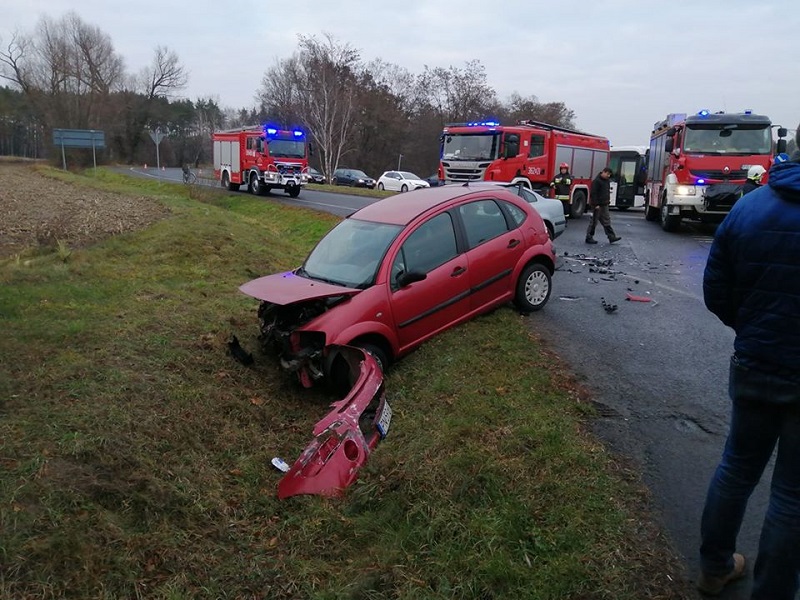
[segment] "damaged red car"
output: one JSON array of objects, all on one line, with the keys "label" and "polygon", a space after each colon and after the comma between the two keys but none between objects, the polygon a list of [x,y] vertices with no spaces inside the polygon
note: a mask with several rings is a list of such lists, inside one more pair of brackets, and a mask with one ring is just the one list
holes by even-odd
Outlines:
[{"label": "damaged red car", "polygon": [[357,346],[372,354],[382,369],[436,334],[512,300],[523,312],[539,311],[549,300],[555,261],[553,247],[541,217],[529,204],[505,189],[471,188],[466,185],[417,190],[413,195],[386,198],[364,207],[339,223],[316,245],[300,268],[247,282],[239,290],[261,301],[259,312],[261,343],[277,352],[284,368],[296,372],[304,387],[326,379],[346,378],[348,366],[341,354],[341,346]]}]

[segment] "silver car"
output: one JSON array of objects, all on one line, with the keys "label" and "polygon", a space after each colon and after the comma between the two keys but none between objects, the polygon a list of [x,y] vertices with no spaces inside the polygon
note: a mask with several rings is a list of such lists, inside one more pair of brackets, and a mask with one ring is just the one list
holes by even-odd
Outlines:
[{"label": "silver car", "polygon": [[567,226],[567,221],[561,201],[555,199],[547,198],[538,193],[531,190],[518,183],[487,181],[482,181],[478,182],[470,182],[468,187],[491,186],[500,186],[505,187],[519,196],[530,204],[539,214],[545,223],[551,240],[554,240],[564,232]]}]

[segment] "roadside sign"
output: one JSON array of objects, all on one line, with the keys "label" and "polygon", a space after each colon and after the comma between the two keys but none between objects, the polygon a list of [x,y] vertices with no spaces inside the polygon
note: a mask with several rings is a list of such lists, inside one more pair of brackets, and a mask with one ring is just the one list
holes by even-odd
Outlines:
[{"label": "roadside sign", "polygon": [[65,148],[92,148],[93,160],[95,171],[96,169],[96,148],[104,149],[105,145],[104,132],[100,130],[55,129],[53,129],[53,144],[61,147],[62,153],[62,164],[65,171],[66,169]]}]

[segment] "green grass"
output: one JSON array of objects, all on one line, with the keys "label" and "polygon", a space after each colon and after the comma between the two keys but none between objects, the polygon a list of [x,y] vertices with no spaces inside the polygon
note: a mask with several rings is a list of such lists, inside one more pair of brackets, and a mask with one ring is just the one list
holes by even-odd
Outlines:
[{"label": "green grass", "polygon": [[53,252],[31,261],[6,260],[0,272],[0,576],[1,598],[273,598],[366,599],[388,598],[633,599],[682,597],[679,570],[658,531],[641,511],[644,501],[639,485],[582,428],[590,411],[528,330],[527,319],[505,307],[439,337],[398,363],[388,376],[387,389],[395,414],[391,429],[343,500],[307,496],[278,501],[275,488],[281,475],[269,465],[274,455],[292,462],[311,439],[311,430],[332,399],[320,390],[301,390],[274,362],[258,353],[255,368],[242,367],[226,354],[226,341],[233,332],[250,350],[256,350],[256,302],[236,291],[241,282],[295,265],[336,219],[253,197],[124,178],[101,170],[95,179],[48,171],[70,182],[156,197],[170,208],[173,216],[143,231],[114,237],[89,249]]}]

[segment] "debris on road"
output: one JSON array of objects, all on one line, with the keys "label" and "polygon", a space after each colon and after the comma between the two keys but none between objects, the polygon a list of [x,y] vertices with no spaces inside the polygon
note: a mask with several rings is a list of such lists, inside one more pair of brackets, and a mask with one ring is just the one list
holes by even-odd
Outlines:
[{"label": "debris on road", "polygon": [[232,339],[228,343],[228,347],[231,354],[234,359],[244,365],[249,366],[254,363],[254,359],[252,353],[248,352],[241,346],[237,336],[233,335]]},{"label": "debris on road", "polygon": [[610,314],[618,310],[618,305],[616,304],[609,303],[604,299],[606,298],[601,298],[601,303],[605,311]]},{"label": "debris on road", "polygon": [[650,297],[636,295],[629,293],[626,294],[626,299],[627,301],[638,302],[651,302],[652,300]]}]

